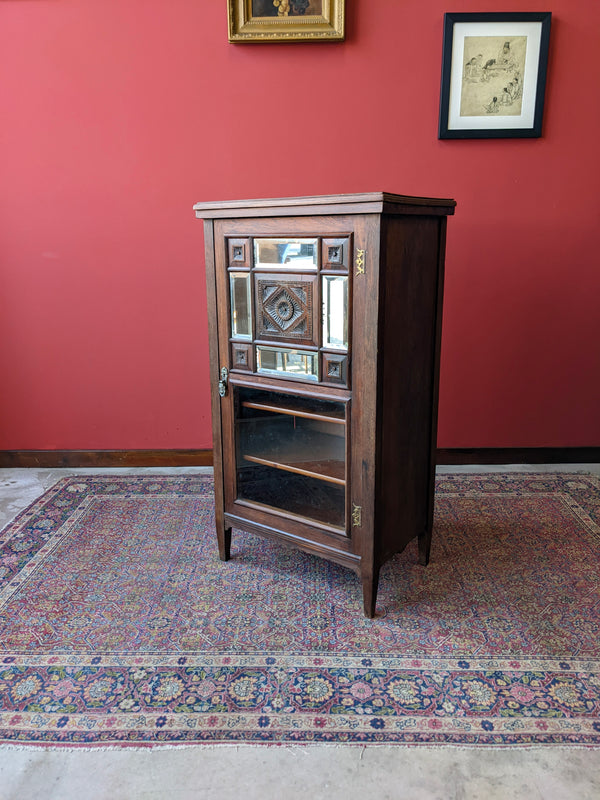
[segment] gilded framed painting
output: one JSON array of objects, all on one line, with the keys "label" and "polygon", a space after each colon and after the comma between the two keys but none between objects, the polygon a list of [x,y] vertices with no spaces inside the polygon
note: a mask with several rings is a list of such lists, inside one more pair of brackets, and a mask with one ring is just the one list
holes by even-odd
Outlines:
[{"label": "gilded framed painting", "polygon": [[345,17],[344,0],[228,0],[228,30],[230,42],[252,43],[314,41],[340,41],[344,39],[345,31]]},{"label": "gilded framed painting", "polygon": [[444,19],[444,31],[438,138],[476,138],[541,137],[551,19],[551,12],[527,13],[503,13],[446,13]]}]

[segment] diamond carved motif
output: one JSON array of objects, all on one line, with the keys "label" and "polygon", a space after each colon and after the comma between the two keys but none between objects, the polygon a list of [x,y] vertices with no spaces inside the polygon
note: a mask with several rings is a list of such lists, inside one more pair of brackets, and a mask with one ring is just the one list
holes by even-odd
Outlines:
[{"label": "diamond carved motif", "polygon": [[258,301],[262,331],[272,337],[308,340],[312,340],[312,284],[289,281],[280,281],[276,283],[271,280],[265,279],[258,281]]}]

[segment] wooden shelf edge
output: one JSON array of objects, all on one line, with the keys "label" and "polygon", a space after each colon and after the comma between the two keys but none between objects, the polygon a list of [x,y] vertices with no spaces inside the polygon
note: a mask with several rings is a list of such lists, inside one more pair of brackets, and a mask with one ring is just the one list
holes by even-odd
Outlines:
[{"label": "wooden shelf edge", "polygon": [[345,425],[345,419],[323,413],[298,410],[291,407],[284,407],[272,404],[247,401],[243,401],[242,406],[249,408],[305,418]]},{"label": "wooden shelf edge", "polygon": [[318,472],[295,465],[280,461],[274,461],[257,456],[247,455],[243,456],[244,460],[277,469],[317,479],[326,482],[344,486],[346,485],[345,480],[323,473]]}]

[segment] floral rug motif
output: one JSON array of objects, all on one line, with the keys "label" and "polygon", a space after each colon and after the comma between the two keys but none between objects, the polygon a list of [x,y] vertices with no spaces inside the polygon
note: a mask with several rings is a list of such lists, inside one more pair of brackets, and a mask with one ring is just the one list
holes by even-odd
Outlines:
[{"label": "floral rug motif", "polygon": [[231,562],[219,562],[214,531],[212,481],[209,476],[91,476],[62,479],[0,533],[0,743],[78,746],[241,742],[519,745],[548,744],[600,746],[600,481],[591,475],[444,475],[437,480],[435,525],[430,566],[418,565],[416,541],[382,568],[376,619],[364,618],[360,582],[352,571],[255,536],[234,531]]}]

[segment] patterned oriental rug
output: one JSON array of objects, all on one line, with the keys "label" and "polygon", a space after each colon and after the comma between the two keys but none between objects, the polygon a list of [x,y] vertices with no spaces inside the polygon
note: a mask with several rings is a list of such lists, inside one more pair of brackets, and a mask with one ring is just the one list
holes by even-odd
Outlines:
[{"label": "patterned oriental rug", "polygon": [[0,533],[0,742],[73,746],[168,745],[180,743],[337,743],[600,746],[600,485],[597,477],[582,475],[448,475],[438,480],[432,558],[427,569],[418,565],[416,541],[382,569],[377,618],[364,618],[359,580],[351,571],[257,537],[234,532],[231,562],[219,562],[213,526],[212,482],[209,476],[91,476],[62,479]]}]

